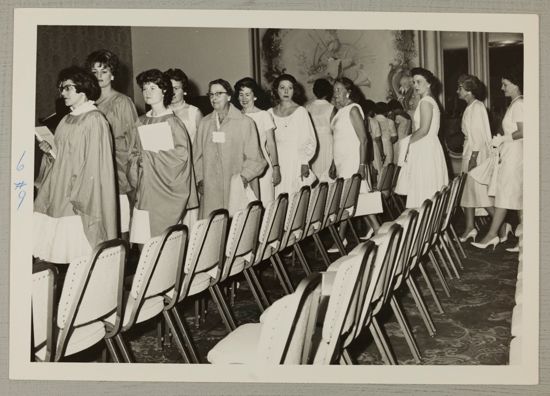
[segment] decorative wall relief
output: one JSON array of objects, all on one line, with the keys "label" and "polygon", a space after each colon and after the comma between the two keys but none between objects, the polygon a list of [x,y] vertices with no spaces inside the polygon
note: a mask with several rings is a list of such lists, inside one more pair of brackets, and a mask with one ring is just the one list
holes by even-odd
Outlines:
[{"label": "decorative wall relief", "polygon": [[404,96],[406,95],[406,87],[402,87],[400,83],[403,76],[408,75],[412,67],[414,67],[417,63],[417,40],[415,40],[416,35],[415,31],[407,30],[392,31],[393,37],[393,47],[395,51],[395,58],[390,64],[390,69],[388,75],[388,87],[389,85],[387,99],[397,99],[404,100]]},{"label": "decorative wall relief", "polygon": [[[264,29],[260,29],[262,62],[261,67],[262,84],[268,89],[276,77],[283,73],[289,73],[295,76],[304,86],[309,99],[313,98],[312,85],[317,78],[325,78],[330,81],[343,76],[351,79],[363,92],[367,97],[376,100],[386,100],[389,92],[393,92],[393,77],[397,78],[400,71],[417,61],[415,33],[410,30],[397,34],[393,31],[353,30]],[[392,79],[388,78],[391,72]]]}]

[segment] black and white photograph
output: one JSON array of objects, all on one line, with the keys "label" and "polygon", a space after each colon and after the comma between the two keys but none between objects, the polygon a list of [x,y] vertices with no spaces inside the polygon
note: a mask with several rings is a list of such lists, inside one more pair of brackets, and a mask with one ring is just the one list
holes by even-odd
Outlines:
[{"label": "black and white photograph", "polygon": [[[538,20],[534,15],[264,11],[18,9],[15,13],[13,95],[10,282],[23,286],[10,289],[10,378],[163,381],[532,384],[538,379],[539,107]],[[407,367],[396,377],[396,365]]]}]

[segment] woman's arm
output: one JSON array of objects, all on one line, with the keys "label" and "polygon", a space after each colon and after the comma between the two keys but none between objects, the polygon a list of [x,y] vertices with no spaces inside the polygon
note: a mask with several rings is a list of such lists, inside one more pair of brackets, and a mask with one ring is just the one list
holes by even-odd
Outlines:
[{"label": "woman's arm", "polygon": [[267,150],[273,169],[273,177],[272,175],[274,185],[278,185],[281,181],[280,168],[277,148],[274,133],[274,129],[268,129],[266,132],[266,146]]},{"label": "woman's arm", "polygon": [[359,148],[360,160],[359,169],[358,171],[362,178],[366,178],[367,152],[367,145],[368,143],[364,121],[357,107],[353,107],[350,112],[350,120],[360,143]]},{"label": "woman's arm", "polygon": [[413,132],[411,138],[410,142],[411,144],[421,139],[427,135],[429,131],[432,120],[432,105],[426,101],[420,102],[420,125],[418,129]]}]

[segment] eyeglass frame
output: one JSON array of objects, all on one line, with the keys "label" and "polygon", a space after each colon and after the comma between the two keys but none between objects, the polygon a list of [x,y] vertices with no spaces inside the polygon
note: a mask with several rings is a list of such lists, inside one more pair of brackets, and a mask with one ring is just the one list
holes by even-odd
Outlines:
[{"label": "eyeglass frame", "polygon": [[76,90],[76,84],[67,84],[65,85],[61,85],[57,87],[58,90],[60,94],[64,92],[68,92],[70,89],[70,87],[75,87]]},{"label": "eyeglass frame", "polygon": [[222,92],[219,92],[207,93],[207,95],[211,100],[214,97],[218,98],[223,94],[228,94],[227,90]]}]

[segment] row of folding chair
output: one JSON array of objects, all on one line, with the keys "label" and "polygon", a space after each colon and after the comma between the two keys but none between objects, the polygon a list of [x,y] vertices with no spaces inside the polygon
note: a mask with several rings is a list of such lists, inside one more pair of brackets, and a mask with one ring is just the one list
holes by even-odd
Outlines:
[{"label": "row of folding chair", "polygon": [[[406,285],[409,289],[430,335],[435,335],[435,326],[412,273],[419,267],[431,291],[436,293],[424,268],[425,259],[439,243],[445,243],[450,225],[449,221],[457,205],[463,177],[458,177],[422,205],[418,210],[406,210],[394,221],[384,223],[377,234],[369,241],[360,244],[350,253],[338,259],[322,275],[321,290],[309,304],[307,313],[298,309],[298,305],[289,305],[289,301],[296,301],[304,297],[299,293],[285,296],[261,315],[259,323],[252,323],[241,326],[217,344],[208,354],[208,361],[215,364],[246,363],[315,364],[354,363],[349,349],[355,339],[366,329],[370,332],[382,357],[386,364],[396,364],[397,360],[377,315],[386,307],[391,307],[415,361],[421,363],[421,355],[416,342],[397,298],[397,290]],[[442,274],[438,261],[431,261],[437,272]],[[292,344],[294,353],[290,357],[284,353]],[[312,312],[313,307],[322,308],[323,312]],[[288,328],[301,329],[293,333],[289,332]],[[448,238],[450,244],[459,240]],[[284,323],[282,331],[278,325]],[[321,323],[317,327],[311,323]],[[265,347],[274,344],[273,348]]]}]

